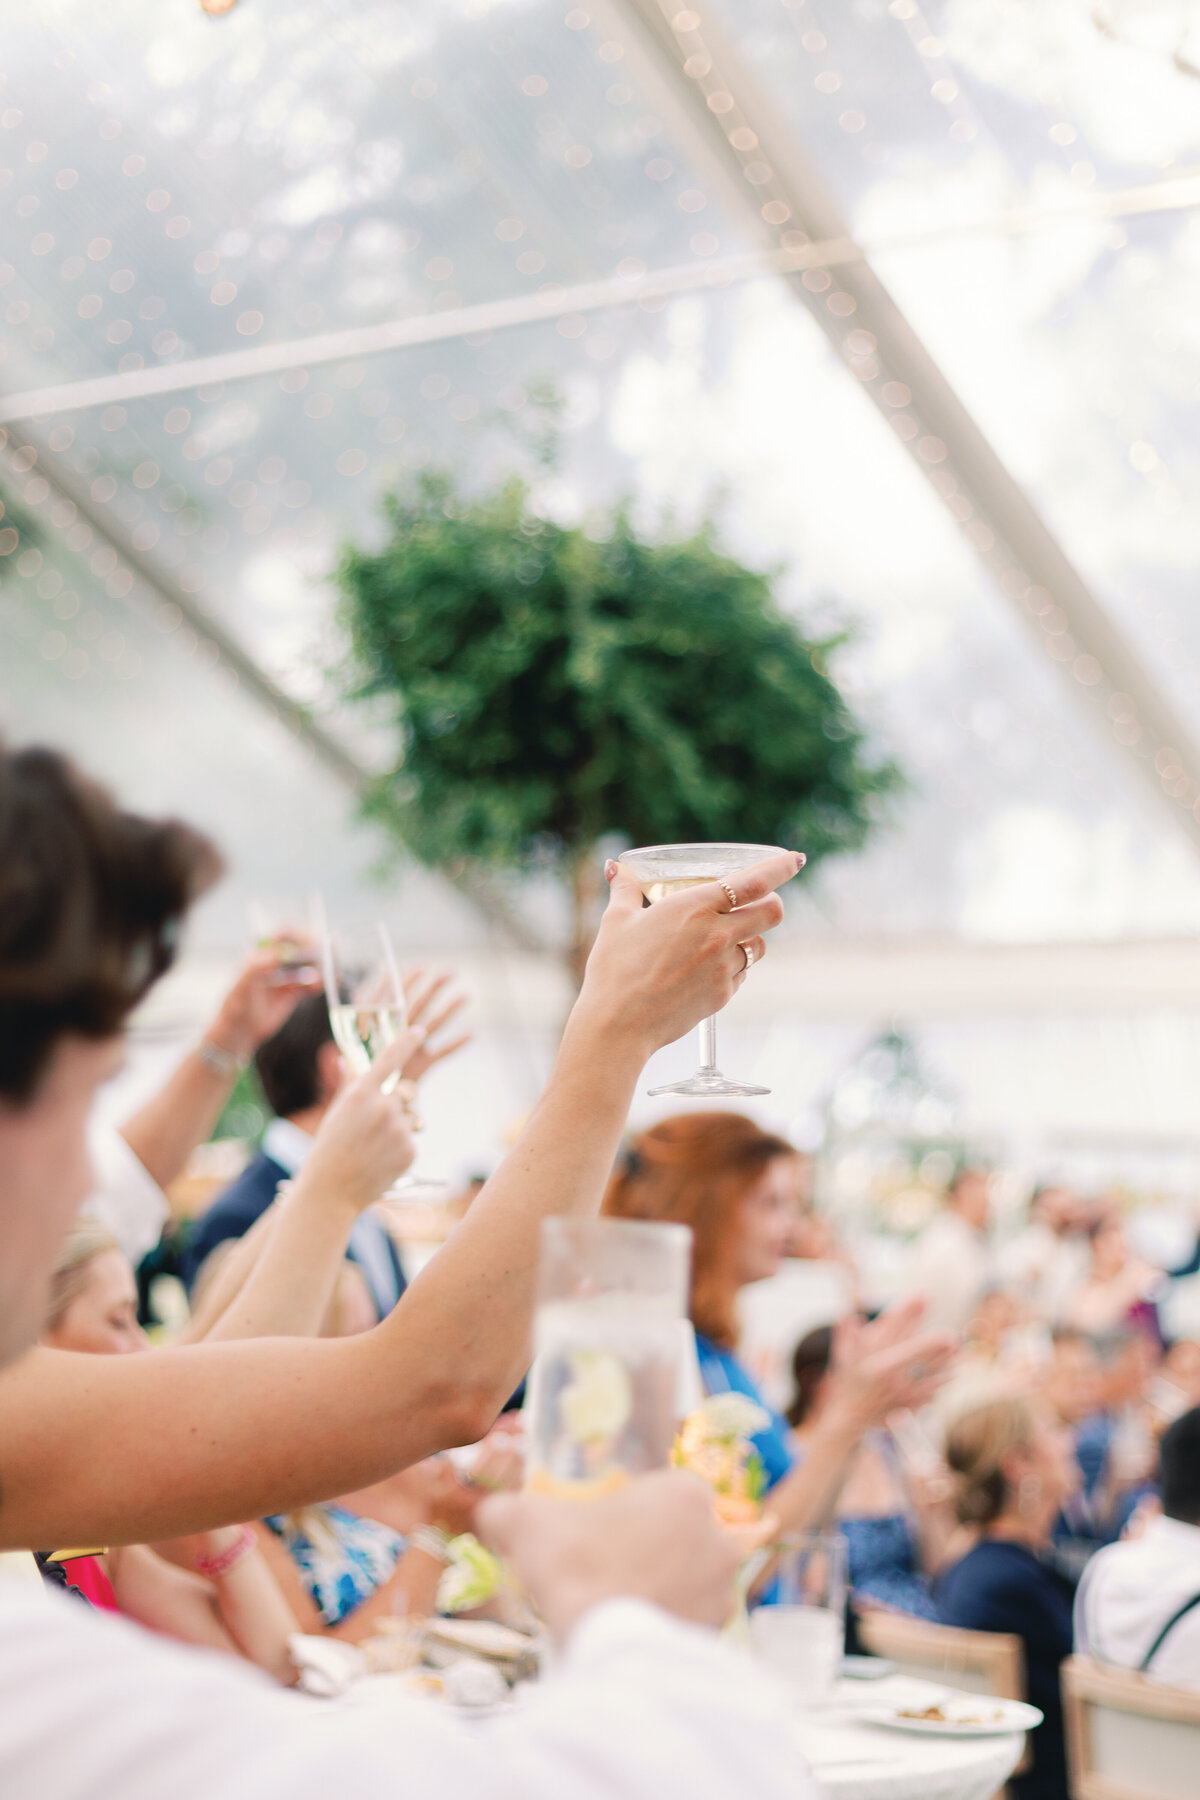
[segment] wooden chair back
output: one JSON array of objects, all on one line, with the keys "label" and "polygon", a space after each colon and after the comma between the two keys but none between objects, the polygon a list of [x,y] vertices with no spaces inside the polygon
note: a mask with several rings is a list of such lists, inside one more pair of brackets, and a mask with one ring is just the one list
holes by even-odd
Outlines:
[{"label": "wooden chair back", "polygon": [[1168,1687],[1137,1673],[1107,1667],[1081,1656],[1072,1656],[1061,1667],[1071,1785],[1074,1800],[1194,1800],[1200,1792],[1200,1692]]},{"label": "wooden chair back", "polygon": [[892,1612],[866,1612],[858,1618],[858,1635],[865,1648],[873,1654],[892,1660],[903,1674],[964,1689],[969,1692],[1016,1700],[1025,1699],[1024,1645],[1016,1635],[959,1629]]}]

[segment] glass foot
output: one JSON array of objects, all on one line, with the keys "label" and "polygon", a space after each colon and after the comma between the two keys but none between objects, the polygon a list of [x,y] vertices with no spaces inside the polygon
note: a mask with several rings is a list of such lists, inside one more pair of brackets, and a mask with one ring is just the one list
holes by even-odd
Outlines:
[{"label": "glass foot", "polygon": [[446,1181],[436,1178],[420,1176],[402,1178],[387,1189],[380,1198],[384,1200],[409,1201],[443,1194],[450,1184]]},{"label": "glass foot", "polygon": [[662,1086],[647,1091],[649,1097],[674,1095],[707,1098],[712,1097],[749,1097],[766,1095],[772,1092],[769,1088],[757,1085],[729,1080],[718,1071],[708,1071],[700,1070],[692,1077],[683,1081]]}]

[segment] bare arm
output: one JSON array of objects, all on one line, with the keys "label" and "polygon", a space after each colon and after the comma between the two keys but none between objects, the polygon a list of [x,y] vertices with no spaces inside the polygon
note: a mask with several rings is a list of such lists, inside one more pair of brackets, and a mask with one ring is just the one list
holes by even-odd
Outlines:
[{"label": "bare arm", "polygon": [[[758,959],[765,950],[760,934],[777,924],[783,910],[772,890],[795,873],[799,862],[789,852],[736,879],[745,901],[733,915],[717,883],[682,891],[643,912],[637,883],[621,871],[549,1083],[518,1141],[455,1233],[380,1326],[358,1338],[336,1341],[264,1339],[162,1350],[151,1356],[89,1358],[37,1348],[0,1380],[0,1547],[49,1542],[143,1542],[297,1507],[368,1485],[441,1448],[480,1439],[527,1366],[540,1226],[546,1216],[597,1211],[638,1075],[649,1053],[724,1005],[742,981],[747,940]],[[391,1065],[387,1054],[348,1093],[374,1109],[399,1110],[399,1101],[381,1091]]]},{"label": "bare arm", "polygon": [[[109,1572],[121,1611],[149,1628],[184,1642],[243,1656],[290,1686],[297,1677],[288,1652],[288,1638],[300,1627],[257,1545],[226,1573],[211,1579],[169,1562],[147,1546],[133,1545],[109,1554]],[[201,1549],[210,1556],[218,1555],[233,1532],[207,1534]]]},{"label": "bare arm", "polygon": [[[165,1188],[182,1174],[195,1147],[207,1140],[232,1090],[236,1069],[216,1069],[193,1050],[187,1053],[163,1086],[119,1128],[122,1136],[159,1187]],[[262,1042],[282,1025],[301,998],[320,984],[315,974],[306,980],[280,980],[281,952],[267,949],[250,956],[203,1037],[229,1056],[245,1062]]]},{"label": "bare arm", "polygon": [[[390,1097],[399,1103],[380,1107],[377,1083],[347,1089],[322,1123],[306,1166],[286,1196],[273,1209],[270,1223],[249,1266],[229,1273],[242,1276],[223,1308],[202,1333],[205,1342],[282,1335],[316,1336],[326,1315],[353,1225],[382,1189],[410,1166],[414,1156],[410,1104],[416,1091],[405,1082]],[[425,1034],[415,1029],[404,1034],[391,1049],[388,1066],[402,1066]]]},{"label": "bare arm", "polygon": [[866,1432],[900,1408],[920,1407],[936,1388],[958,1344],[950,1333],[918,1331],[924,1304],[911,1300],[864,1327],[851,1320],[840,1328],[831,1395],[809,1439],[806,1457],[772,1488],[765,1505],[785,1530],[796,1531],[821,1526],[832,1516],[853,1455]]}]

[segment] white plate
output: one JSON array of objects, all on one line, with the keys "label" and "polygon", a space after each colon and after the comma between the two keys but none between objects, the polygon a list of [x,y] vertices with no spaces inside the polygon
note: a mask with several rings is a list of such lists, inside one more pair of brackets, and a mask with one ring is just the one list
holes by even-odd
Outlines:
[{"label": "white plate", "polygon": [[841,1672],[842,1678],[860,1681],[874,1681],[884,1679],[894,1675],[898,1669],[896,1663],[884,1658],[872,1656],[845,1655],[842,1660]]},{"label": "white plate", "polygon": [[906,1716],[894,1708],[871,1708],[855,1715],[864,1721],[918,1734],[969,1738],[1002,1735],[1029,1730],[1042,1723],[1043,1715],[1037,1708],[1025,1703],[985,1696],[959,1696],[938,1703],[946,1716],[940,1720]]}]

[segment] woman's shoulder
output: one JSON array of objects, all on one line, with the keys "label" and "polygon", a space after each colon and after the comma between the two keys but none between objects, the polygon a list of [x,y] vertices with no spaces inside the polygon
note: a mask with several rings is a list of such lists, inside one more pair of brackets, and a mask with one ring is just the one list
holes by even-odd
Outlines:
[{"label": "woman's shoulder", "polygon": [[1011,1594],[1014,1590],[1042,1584],[1046,1577],[1046,1572],[1031,1551],[1024,1546],[1010,1541],[984,1538],[978,1541],[956,1562],[950,1565],[939,1578],[938,1592],[949,1600],[970,1594],[981,1596]]},{"label": "woman's shoulder", "polygon": [[982,1539],[938,1578],[935,1600],[944,1623],[972,1628],[1022,1632],[1035,1618],[1057,1613],[1062,1604],[1061,1579],[1025,1545],[1005,1540]]}]

